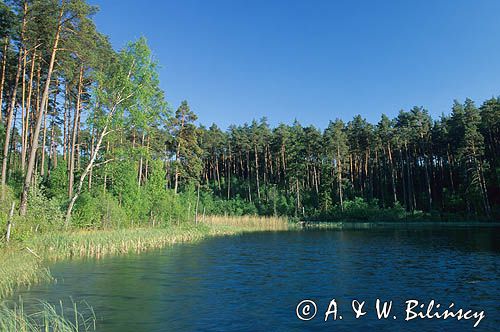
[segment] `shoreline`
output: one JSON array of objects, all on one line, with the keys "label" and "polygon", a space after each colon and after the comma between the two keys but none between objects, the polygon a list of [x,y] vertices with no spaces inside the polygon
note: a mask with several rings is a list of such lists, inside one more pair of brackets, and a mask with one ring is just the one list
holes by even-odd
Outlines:
[{"label": "shoreline", "polygon": [[[257,217],[207,217],[207,222],[197,224],[191,223],[165,226],[116,229],[68,230],[36,235],[24,241],[14,242],[7,246],[0,247],[0,260],[4,263],[0,268],[0,310],[5,315],[3,323],[14,326],[17,321],[29,322],[32,314],[24,315],[22,298],[14,299],[13,295],[20,289],[30,290],[31,286],[44,282],[53,282],[57,280],[50,274],[49,266],[54,263],[66,260],[82,260],[134,254],[164,249],[179,243],[192,243],[214,237],[240,235],[245,233],[291,231],[300,231],[299,223],[293,223],[281,218]],[[317,222],[313,225],[303,227],[304,231],[322,230],[327,231],[385,229],[403,230],[430,227],[449,228],[486,227],[500,227],[500,222],[457,222],[448,223],[428,221],[416,222],[382,222]],[[55,321],[71,322],[71,316],[64,317],[63,312],[73,308],[68,307],[60,312],[48,302],[40,302],[40,315],[44,315]],[[86,331],[95,330],[96,317],[90,305],[83,313],[73,302],[74,310],[82,319],[89,322],[89,328],[81,329]]]},{"label": "shoreline", "polygon": [[409,228],[414,228],[430,226],[435,226],[447,228],[457,228],[478,227],[482,227],[486,228],[491,227],[500,227],[500,221],[480,221],[476,222],[472,221],[445,222],[441,221],[383,221],[379,222],[375,221],[314,221],[301,221],[297,223],[300,227],[302,225],[306,228],[321,228],[344,229],[392,228],[394,227]]},{"label": "shoreline", "polygon": [[18,289],[24,287],[28,288],[41,282],[49,282],[53,280],[48,266],[52,263],[67,259],[95,258],[99,259],[107,256],[124,255],[131,253],[138,253],[167,247],[179,243],[196,242],[211,237],[243,234],[249,232],[283,230],[288,228],[288,223],[282,219],[278,221],[281,225],[276,223],[268,224],[265,218],[255,218],[256,222],[246,225],[236,224],[238,225],[212,223],[179,225],[180,226],[130,228],[102,230],[77,230],[63,231],[39,235],[22,242],[13,243],[0,248],[0,259],[3,263],[0,267],[0,301],[10,296]]},{"label": "shoreline", "polygon": [[49,282],[53,280],[48,266],[52,263],[66,259],[101,258],[108,256],[123,255],[131,253],[139,253],[167,247],[177,243],[196,242],[209,237],[235,235],[251,232],[272,231],[300,229],[306,230],[329,229],[335,230],[352,229],[416,228],[427,227],[459,228],[476,227],[500,227],[500,222],[438,222],[434,221],[390,222],[366,222],[362,221],[354,222],[341,221],[337,222],[313,221],[289,223],[285,219],[258,217],[209,217],[207,222],[198,224],[173,225],[165,227],[146,227],[100,230],[70,230],[38,235],[22,242],[17,242],[0,247],[0,260],[5,263],[0,266],[0,301],[10,296],[18,289],[22,287],[28,287],[41,282]]}]

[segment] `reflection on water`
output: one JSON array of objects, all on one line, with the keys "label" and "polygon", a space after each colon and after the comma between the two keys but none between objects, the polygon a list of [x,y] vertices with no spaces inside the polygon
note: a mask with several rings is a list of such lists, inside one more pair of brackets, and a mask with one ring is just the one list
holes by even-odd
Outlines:
[{"label": "reflection on water", "polygon": [[[438,320],[415,320],[404,322],[404,302],[410,298],[426,302],[434,299],[445,307],[454,301],[455,307],[486,311],[486,319],[479,324],[478,331],[495,330],[500,324],[500,286],[499,275],[500,257],[499,228],[457,228],[417,227],[402,229],[381,228],[358,230],[313,230],[271,233],[257,233],[231,237],[215,238],[194,244],[185,244],[146,254],[102,259],[59,263],[51,268],[53,274],[59,281],[55,284],[42,285],[21,294],[25,299],[40,298],[55,301],[71,297],[77,301],[85,300],[92,305],[99,319],[98,331],[246,331],[363,330],[367,329],[425,331],[445,330],[456,331],[472,329],[474,321]],[[299,321],[295,315],[295,307],[302,299],[312,299],[318,304],[318,314],[312,321]],[[394,301],[393,312],[397,320],[376,320],[374,304],[377,298]],[[332,297],[337,300],[342,320],[324,322],[324,313]],[[368,314],[356,321],[351,309],[351,299],[365,300]]]}]

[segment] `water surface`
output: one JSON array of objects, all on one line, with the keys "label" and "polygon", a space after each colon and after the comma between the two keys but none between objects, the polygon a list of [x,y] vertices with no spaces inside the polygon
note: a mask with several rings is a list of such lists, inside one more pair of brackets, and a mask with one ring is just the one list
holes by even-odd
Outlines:
[{"label": "water surface", "polygon": [[[107,332],[130,331],[289,331],[330,330],[363,331],[369,328],[379,330],[436,331],[465,331],[473,329],[474,320],[413,320],[405,323],[405,300],[414,299],[427,303],[433,299],[446,309],[452,301],[456,308],[484,310],[486,317],[475,330],[482,331],[493,331],[500,326],[500,286],[499,275],[500,257],[499,228],[456,228],[428,226],[402,229],[381,228],[357,230],[314,230],[268,233],[257,233],[208,239],[195,244],[182,244],[149,253],[93,260],[61,262],[51,267],[52,274],[59,280],[54,284],[43,284],[21,294],[26,300],[38,298],[56,302],[71,296],[75,301],[86,300],[94,309],[98,318],[98,330]],[[311,321],[299,321],[295,312],[297,304],[304,299],[314,300],[318,309],[317,315]],[[377,320],[374,305],[377,298],[394,303],[389,320]],[[328,304],[335,297],[342,319],[323,321]],[[364,300],[367,315],[355,320],[351,305],[352,299]]]}]

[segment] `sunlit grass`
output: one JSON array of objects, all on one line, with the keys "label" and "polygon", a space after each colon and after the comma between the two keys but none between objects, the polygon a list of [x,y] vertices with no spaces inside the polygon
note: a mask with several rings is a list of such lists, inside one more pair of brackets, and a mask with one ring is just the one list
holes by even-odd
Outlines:
[{"label": "sunlit grass", "polygon": [[0,247],[0,298],[4,298],[12,294],[17,288],[29,286],[33,284],[51,279],[49,271],[46,265],[48,261],[55,261],[63,259],[92,257],[93,258],[101,258],[107,256],[141,252],[161,248],[178,243],[198,241],[209,236],[231,235],[251,231],[271,231],[288,229],[288,221],[283,218],[248,216],[240,217],[208,216],[197,225],[189,224],[177,226],[133,228],[102,230],[72,230],[49,233],[36,236],[21,243],[12,243],[8,246]]},{"label": "sunlit grass", "polygon": [[37,253],[47,259],[52,260],[79,257],[91,257],[100,258],[104,256],[131,253],[135,253],[163,247],[177,243],[199,240],[212,233],[210,229],[206,227],[182,226],[177,227],[157,228],[139,228],[108,230],[69,231],[35,237],[31,242]]},{"label": "sunlit grass", "polygon": [[[72,230],[49,233],[36,236],[23,242],[11,243],[0,248],[0,299],[9,296],[19,287],[28,287],[33,284],[52,279],[45,263],[64,259],[92,257],[99,258],[106,256],[141,252],[165,247],[178,243],[198,241],[209,236],[231,235],[246,232],[287,230],[289,225],[285,218],[249,216],[239,217],[215,216],[208,216],[196,225],[192,224],[178,226],[134,228],[102,230]],[[0,306],[0,331],[19,331],[23,332],[40,331],[88,331],[95,328],[95,317],[93,313],[85,316],[78,312],[76,305],[69,312],[44,302],[40,302],[36,311],[27,313],[22,303],[9,305],[4,302]],[[70,313],[72,319],[67,319]]]},{"label": "sunlit grass", "polygon": [[289,223],[287,219],[282,217],[251,216],[232,217],[230,216],[207,216],[203,223],[208,225],[215,226],[230,226],[240,228],[243,230],[259,230],[263,231],[278,230],[289,230]]},{"label": "sunlit grass", "polygon": [[8,296],[16,289],[20,287],[28,287],[33,284],[45,281],[51,280],[50,274],[48,270],[43,264],[41,260],[19,246],[13,246],[15,247],[3,248],[0,249],[0,298]]},{"label": "sunlit grass", "polygon": [[41,301],[32,306],[28,310],[22,300],[12,303],[3,302],[0,306],[0,331],[5,332],[40,332],[44,331],[59,332],[95,331],[96,327],[96,320],[95,315],[91,307],[87,306],[82,310],[73,302],[71,307],[65,308],[61,301],[58,307],[49,303]]}]

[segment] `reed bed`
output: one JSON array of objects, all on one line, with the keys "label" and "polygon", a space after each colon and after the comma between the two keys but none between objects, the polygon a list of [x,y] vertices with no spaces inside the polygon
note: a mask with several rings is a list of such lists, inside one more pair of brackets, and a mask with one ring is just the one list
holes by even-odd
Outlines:
[{"label": "reed bed", "polygon": [[275,231],[288,229],[287,219],[279,218],[250,216],[246,217],[209,216],[197,225],[189,224],[179,226],[134,228],[101,230],[72,230],[40,235],[21,243],[12,243],[7,247],[0,247],[0,299],[11,295],[17,288],[51,280],[50,272],[46,266],[47,262],[52,262],[64,259],[81,258],[101,258],[107,256],[141,252],[165,247],[178,243],[198,241],[210,236],[231,235],[254,231]]},{"label": "reed bed", "polygon": [[32,254],[18,246],[14,248],[0,248],[0,299],[9,295],[16,289],[20,287],[28,287],[34,284],[45,281],[50,281],[51,279],[49,271],[43,264],[41,260]]},{"label": "reed bed", "polygon": [[236,227],[245,230],[268,231],[272,231],[289,230],[289,223],[287,219],[282,217],[253,216],[242,216],[238,217],[224,216],[209,216],[202,222],[208,225],[215,226],[227,226]]},{"label": "reed bed", "polygon": [[18,302],[0,304],[0,331],[5,332],[40,332],[44,331],[59,332],[83,332],[96,330],[96,317],[91,307],[87,305],[83,312],[74,301],[71,307],[65,308],[61,301],[58,306],[46,302],[40,301],[26,309],[22,299]]},{"label": "reed bed", "polygon": [[100,258],[106,256],[133,253],[138,253],[149,250],[160,248],[177,243],[197,241],[209,235],[216,233],[221,233],[207,227],[179,226],[180,227],[157,228],[139,228],[108,230],[76,231],[44,235],[35,238],[31,241],[37,253],[38,254],[49,260],[56,260],[68,258],[89,257]]},{"label": "reed bed", "polygon": [[[10,296],[18,287],[28,287],[35,283],[51,280],[50,272],[46,266],[47,262],[66,259],[92,257],[99,258],[106,256],[141,252],[165,247],[178,243],[198,241],[209,236],[231,235],[256,231],[273,231],[288,230],[288,220],[282,218],[250,216],[239,217],[219,216],[209,216],[196,225],[192,224],[178,226],[135,228],[103,230],[73,230],[40,235],[21,243],[12,243],[8,246],[0,247],[0,299]],[[5,301],[0,303],[0,331],[19,331],[23,332],[44,331],[64,332],[69,331],[89,331],[95,329],[95,318],[93,314],[84,316],[74,307],[71,314],[72,320],[65,317],[61,306],[60,310],[48,303],[40,302],[38,310],[28,314],[24,309],[22,302],[8,306]]]}]

